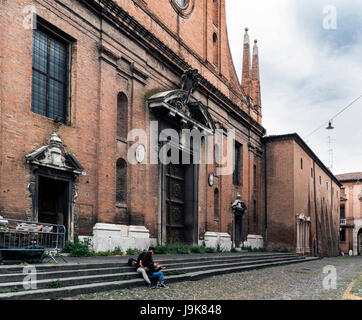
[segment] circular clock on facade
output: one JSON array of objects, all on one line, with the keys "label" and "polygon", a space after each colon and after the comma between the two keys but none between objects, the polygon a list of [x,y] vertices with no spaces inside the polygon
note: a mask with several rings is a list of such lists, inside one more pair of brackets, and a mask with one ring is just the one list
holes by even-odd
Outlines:
[{"label": "circular clock on facade", "polygon": [[142,144],[141,144],[137,146],[135,153],[136,160],[138,163],[142,163],[144,160],[146,152],[146,149],[144,145]]},{"label": "circular clock on facade", "polygon": [[178,14],[184,18],[186,18],[192,13],[194,6],[194,0],[170,0],[171,3],[173,7]]},{"label": "circular clock on facade", "polygon": [[209,186],[213,186],[214,182],[214,174],[212,173],[210,173],[208,179]]}]

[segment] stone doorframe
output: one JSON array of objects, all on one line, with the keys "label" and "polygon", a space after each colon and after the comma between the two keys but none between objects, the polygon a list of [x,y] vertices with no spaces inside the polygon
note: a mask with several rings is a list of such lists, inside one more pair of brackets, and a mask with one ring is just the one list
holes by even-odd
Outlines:
[{"label": "stone doorframe", "polygon": [[[199,233],[199,212],[198,208],[199,180],[199,164],[190,164],[186,170],[185,175],[185,184],[186,188],[185,199],[185,219],[185,228],[192,229],[191,233],[186,233],[185,238],[185,242],[189,244],[194,244],[198,245]],[[160,226],[158,240],[163,245],[167,243],[167,236],[166,221],[167,217],[166,198],[166,169],[167,165],[160,163],[160,171],[161,181],[160,185],[161,195]],[[179,149],[180,152],[188,152],[192,157],[193,151],[180,148]]]},{"label": "stone doorframe", "polygon": [[296,215],[296,253],[299,254],[310,254],[309,240],[310,232],[310,227],[311,221],[310,217],[306,217],[303,213]]},{"label": "stone doorframe", "polygon": [[67,238],[72,240],[74,236],[74,225],[73,206],[78,195],[76,187],[76,183],[80,174],[85,175],[84,169],[73,154],[65,151],[62,140],[58,136],[56,133],[52,133],[49,144],[38,149],[25,156],[26,161],[29,166],[29,169],[31,173],[28,187],[32,200],[31,217],[28,217],[29,220],[38,221],[38,215],[39,183],[40,177],[44,177],[56,180],[64,181],[68,183],[68,204],[67,209],[68,223]]},{"label": "stone doorframe", "polygon": [[358,235],[359,232],[362,228],[362,219],[354,219],[353,239],[353,255],[358,255]]},{"label": "stone doorframe", "polygon": [[[147,99],[147,107],[150,111],[158,120],[162,120],[171,124],[168,128],[173,129],[181,133],[182,129],[187,129],[191,130],[196,129],[207,135],[214,135],[216,127],[207,107],[192,95],[196,90],[200,76],[197,69],[188,69],[183,74],[180,80],[179,89],[160,92],[155,94]],[[191,243],[198,244],[199,235],[198,220],[198,208],[199,174],[199,164],[190,164],[186,174],[186,179],[193,182],[185,182],[189,185],[188,196],[190,199],[185,205],[185,209],[193,212],[187,216],[193,217],[192,221],[185,221],[187,225],[192,225],[193,230],[187,241]],[[159,163],[160,181],[160,208],[158,222],[158,241],[164,244],[166,240],[166,218],[165,195],[165,176],[166,168],[164,164]],[[187,150],[183,144],[182,139],[182,134],[180,134],[179,145],[174,147],[181,151],[186,152],[195,157],[201,150]],[[163,128],[162,124],[160,129],[159,134]],[[160,146],[161,141],[158,140]]]}]

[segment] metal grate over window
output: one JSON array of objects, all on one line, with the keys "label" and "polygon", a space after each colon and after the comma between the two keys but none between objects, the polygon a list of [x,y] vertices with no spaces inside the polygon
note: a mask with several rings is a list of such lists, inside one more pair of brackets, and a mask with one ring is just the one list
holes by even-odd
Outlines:
[{"label": "metal grate over window", "polygon": [[41,29],[35,29],[33,35],[32,88],[32,104],[31,111],[38,114],[48,117],[57,121],[66,123],[67,88],[68,44]]}]

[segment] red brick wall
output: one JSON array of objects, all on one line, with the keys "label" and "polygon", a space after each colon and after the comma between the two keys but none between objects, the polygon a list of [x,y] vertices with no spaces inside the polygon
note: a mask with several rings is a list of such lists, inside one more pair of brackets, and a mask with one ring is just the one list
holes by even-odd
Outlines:
[{"label": "red brick wall", "polygon": [[[31,195],[27,188],[32,178],[29,168],[25,161],[25,155],[48,143],[51,134],[56,131],[69,152],[73,152],[88,174],[80,177],[76,184],[78,193],[74,211],[75,229],[89,235],[94,222],[124,223],[128,220],[130,224],[144,225],[151,231],[151,237],[158,237],[160,229],[159,220],[160,210],[160,171],[158,165],[129,165],[127,169],[128,191],[126,204],[116,204],[116,162],[118,158],[125,158],[130,144],[117,140],[117,96],[121,91],[128,97],[128,129],[145,129],[149,138],[150,120],[156,120],[144,104],[144,94],[155,88],[174,89],[179,82],[179,74],[167,66],[141,44],[132,40],[103,20],[102,42],[99,33],[100,22],[98,17],[76,1],[67,0],[63,2],[21,0],[17,1],[0,1],[0,27],[5,25],[7,30],[0,28],[0,81],[1,124],[0,137],[0,215],[22,219],[31,218],[32,210]],[[162,5],[155,6],[156,1],[148,1],[149,8],[142,9],[130,0],[118,1],[128,12],[194,67],[198,68],[201,74],[229,97],[231,86],[236,93],[240,92],[227,43],[224,1],[221,2],[219,31],[221,62],[217,72],[202,57],[208,57],[208,47],[204,37],[209,37],[209,30],[204,34],[204,22],[208,27],[211,16],[206,16],[200,1],[196,1],[193,15],[187,20],[178,19],[168,0],[162,0]],[[32,40],[32,30],[25,30],[22,26],[22,9],[30,3],[36,7],[39,16],[76,40],[72,45],[70,118],[68,125],[56,124],[50,119],[31,112]],[[199,232],[201,237],[205,231],[218,230],[231,233],[231,203],[235,198],[237,191],[241,192],[243,200],[247,201],[249,220],[252,209],[254,148],[261,149],[261,132],[254,128],[248,129],[240,122],[231,117],[224,104],[208,93],[209,98],[197,92],[201,100],[208,106],[213,117],[226,128],[236,128],[237,139],[243,146],[243,184],[239,187],[232,186],[232,175],[217,177],[220,194],[220,227],[214,222],[214,187],[208,187],[208,174],[217,170],[212,164],[200,168],[199,205]],[[244,224],[246,238],[247,232],[263,232],[263,227]],[[148,76],[144,78],[132,71],[132,62]],[[262,164],[259,158],[258,177],[261,181]],[[106,47],[112,54],[99,51],[99,45]],[[162,19],[164,25],[159,25],[151,13]],[[262,202],[259,200],[258,215],[263,215]],[[241,100],[233,99],[234,103],[241,106]],[[177,32],[183,40],[177,42]],[[253,148],[249,150],[249,141]]]},{"label": "red brick wall", "polygon": [[[272,249],[287,249],[295,251],[296,247],[296,215],[302,213],[306,216],[311,218],[311,228],[309,246],[313,255],[334,256],[338,254],[339,231],[339,198],[337,194],[339,187],[325,170],[315,162],[307,152],[292,138],[267,141],[266,146],[267,178],[267,203],[268,225],[268,246]],[[303,158],[303,167],[300,163]]]}]

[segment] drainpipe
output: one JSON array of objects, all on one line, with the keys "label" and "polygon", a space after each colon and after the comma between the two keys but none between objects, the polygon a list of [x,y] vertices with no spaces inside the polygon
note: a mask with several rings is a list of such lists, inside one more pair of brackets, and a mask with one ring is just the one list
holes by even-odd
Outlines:
[{"label": "drainpipe", "polygon": [[268,216],[268,211],[267,192],[267,181],[268,183],[267,176],[267,164],[266,145],[265,142],[263,147],[264,151],[264,178],[265,188],[264,192],[265,208],[264,206],[265,214],[265,222],[264,220],[265,228],[265,249],[269,248],[268,247],[268,220],[267,222]]}]

